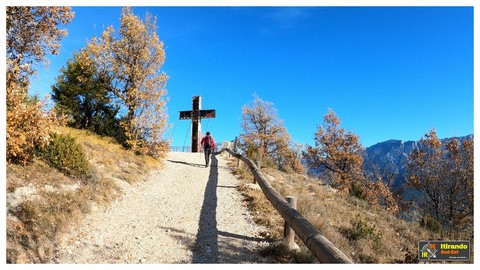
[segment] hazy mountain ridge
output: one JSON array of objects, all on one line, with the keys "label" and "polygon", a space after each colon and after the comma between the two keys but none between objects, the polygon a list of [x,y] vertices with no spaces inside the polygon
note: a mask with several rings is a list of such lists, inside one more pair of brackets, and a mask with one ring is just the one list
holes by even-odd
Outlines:
[{"label": "hazy mountain ridge", "polygon": [[[396,189],[398,189],[406,183],[406,175],[407,171],[406,164],[409,156],[413,149],[417,148],[419,144],[419,141],[406,141],[406,142],[399,140],[390,140],[378,143],[372,146],[366,148],[363,155],[364,159],[364,169],[366,173],[371,174],[375,173],[382,176],[386,173],[391,173],[396,172],[390,184]],[[468,139],[473,139],[475,135],[471,134],[466,136],[440,139],[444,146],[445,142],[453,138],[457,138],[461,142]],[[388,179],[384,179],[386,182]]]}]

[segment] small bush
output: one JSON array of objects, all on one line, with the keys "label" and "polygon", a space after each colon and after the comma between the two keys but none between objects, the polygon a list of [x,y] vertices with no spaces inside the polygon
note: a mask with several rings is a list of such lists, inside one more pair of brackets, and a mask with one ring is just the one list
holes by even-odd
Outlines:
[{"label": "small bush", "polygon": [[146,154],[154,158],[161,159],[161,158],[165,158],[167,153],[169,152],[169,148],[170,146],[168,141],[162,141],[160,142],[146,142],[143,147]]},{"label": "small bush", "polygon": [[439,221],[438,222],[435,218],[428,214],[425,214],[420,221],[420,224],[421,226],[426,228],[433,232],[440,233],[442,230],[442,226]]},{"label": "small bush", "polygon": [[350,240],[357,240],[361,238],[370,238],[375,241],[376,241],[380,240],[381,236],[380,235],[377,231],[375,227],[375,225],[371,226],[365,221],[361,219],[359,215],[357,215],[351,222],[352,227],[344,231],[345,236]]},{"label": "small bush", "polygon": [[90,170],[84,149],[77,143],[72,136],[52,133],[50,143],[46,146],[40,149],[40,155],[50,166],[55,168],[69,176],[74,176],[84,178],[88,175]]},{"label": "small bush", "polygon": [[6,132],[6,157],[8,162],[16,163],[25,165],[33,160],[35,147],[42,147],[49,141],[49,133],[52,129],[55,118],[47,114],[42,102],[28,96],[25,89],[14,88],[12,89],[7,89]]},{"label": "small bush", "polygon": [[349,191],[350,195],[358,198],[362,200],[366,200],[366,196],[367,198],[365,191],[359,186],[355,183],[352,183],[350,188]]}]

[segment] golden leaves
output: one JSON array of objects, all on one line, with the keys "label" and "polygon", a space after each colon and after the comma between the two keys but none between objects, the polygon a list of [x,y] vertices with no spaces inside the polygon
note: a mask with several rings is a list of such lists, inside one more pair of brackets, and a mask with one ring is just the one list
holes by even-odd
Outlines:
[{"label": "golden leaves", "polygon": [[351,132],[347,132],[342,128],[340,128],[340,118],[335,114],[333,110],[329,109],[328,113],[324,117],[324,123],[318,127],[315,136],[316,151],[309,154],[306,159],[310,161],[310,166],[317,168],[322,166],[331,171],[339,176],[335,178],[338,186],[348,186],[350,181],[357,178],[361,171],[363,162],[362,151],[362,147],[359,142],[359,138]]},{"label": "golden leaves", "polygon": [[168,77],[161,69],[165,60],[165,53],[163,49],[163,44],[156,33],[155,17],[150,17],[148,13],[144,22],[132,12],[131,8],[127,7],[122,10],[120,29],[117,34],[112,26],[108,27],[99,38],[93,38],[86,50],[97,68],[97,73],[104,78],[105,86],[116,98],[117,103],[121,105],[126,113],[121,124],[126,138],[126,144],[130,147],[135,149],[160,144],[167,125],[166,103],[167,101],[165,88]]},{"label": "golden leaves", "polygon": [[246,105],[242,107],[242,125],[243,133],[240,135],[242,140],[242,147],[249,157],[264,164],[272,163],[278,168],[287,169],[292,169],[298,172],[302,171],[303,167],[298,160],[300,156],[299,149],[296,150],[290,147],[291,138],[278,115],[277,111],[271,102],[265,102],[255,95],[251,105]]},{"label": "golden leaves", "polygon": [[308,165],[311,169],[319,171],[324,181],[330,182],[343,193],[353,195],[365,200],[370,204],[374,206],[381,206],[392,212],[398,211],[397,201],[390,190],[389,186],[384,183],[381,178],[373,181],[363,174],[363,148],[359,141],[359,137],[352,132],[348,132],[340,127],[341,121],[332,109],[329,109],[327,113],[323,118],[324,121],[322,125],[318,126],[315,136],[315,147],[308,146],[304,152],[304,157]]},{"label": "golden leaves", "polygon": [[412,187],[420,191],[424,194],[425,200],[424,210],[441,222],[445,230],[451,233],[455,227],[462,226],[469,221],[473,215],[473,140],[467,139],[461,145],[460,141],[454,138],[447,140],[443,146],[441,141],[438,138],[434,129],[432,129],[421,139],[418,148],[413,150],[409,158],[407,183]]},{"label": "golden leaves", "polygon": [[29,76],[35,73],[33,66],[40,61],[47,65],[49,61],[45,58],[47,51],[54,55],[59,53],[60,45],[59,40],[67,35],[67,30],[57,28],[62,24],[67,24],[73,19],[74,15],[70,7],[36,6],[9,6],[6,8],[7,18],[7,34],[6,38],[7,50],[7,67],[7,74],[12,75],[7,82],[7,87],[12,87],[12,79],[27,85]]},{"label": "golden leaves", "polygon": [[53,114],[47,114],[42,102],[38,102],[33,98],[28,97],[27,88],[30,76],[36,72],[32,67],[40,61],[47,65],[46,53],[58,54],[60,46],[59,40],[67,34],[67,30],[57,28],[61,24],[66,24],[70,22],[74,15],[70,7],[28,6],[8,6],[6,10],[7,16],[6,50],[7,76],[6,90],[7,96],[6,128],[7,134],[7,160],[23,163],[27,163],[32,159],[35,147],[44,145],[48,143],[50,130],[57,119]]},{"label": "golden leaves", "polygon": [[11,89],[7,91],[7,103],[6,122],[7,160],[13,162],[26,163],[30,162],[33,157],[35,147],[41,147],[47,144],[49,140],[49,134],[57,120],[55,114],[47,114],[41,102],[26,102],[27,96],[26,92],[21,89]]}]

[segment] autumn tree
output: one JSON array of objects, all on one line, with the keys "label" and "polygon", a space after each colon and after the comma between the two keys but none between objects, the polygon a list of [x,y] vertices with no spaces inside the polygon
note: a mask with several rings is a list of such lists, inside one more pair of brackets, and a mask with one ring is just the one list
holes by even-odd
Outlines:
[{"label": "autumn tree", "polygon": [[450,139],[443,145],[436,135],[436,131],[432,129],[421,138],[418,148],[414,149],[410,155],[407,165],[408,171],[407,182],[409,186],[421,192],[424,196],[423,204],[424,214],[433,217],[435,221],[439,223],[444,230],[449,233],[454,233],[454,229],[458,229],[472,222],[473,216],[473,140],[465,140],[462,145],[457,139]]},{"label": "autumn tree", "polygon": [[387,185],[380,179],[370,179],[363,170],[363,148],[359,141],[359,137],[352,132],[348,132],[344,129],[340,127],[341,121],[332,109],[329,109],[327,114],[323,116],[324,121],[322,125],[318,126],[315,136],[315,147],[307,145],[303,153],[304,158],[310,173],[319,176],[328,183],[344,192],[364,200],[373,206],[381,206],[392,212],[397,212],[398,208],[397,201]]},{"label": "autumn tree", "polygon": [[282,158],[281,160],[285,171],[290,171],[290,170],[294,172],[303,174],[306,173],[306,169],[304,165],[302,163],[303,154],[302,149],[303,149],[303,145],[298,143],[299,142],[290,142],[290,144],[289,148],[285,149],[284,153],[282,154]]},{"label": "autumn tree", "polygon": [[445,151],[443,150],[441,141],[437,138],[435,129],[431,131],[421,138],[418,148],[414,149],[411,153],[407,165],[408,171],[407,182],[409,186],[422,192],[425,198],[424,203],[425,210],[439,220],[441,215],[441,183],[442,175],[440,166],[445,155]]},{"label": "autumn tree", "polygon": [[411,206],[411,202],[404,200],[403,194],[406,187],[406,184],[399,187],[394,186],[395,181],[400,174],[400,168],[406,161],[406,156],[403,155],[395,160],[388,156],[386,157],[382,157],[384,163],[381,167],[378,162],[367,156],[366,160],[364,157],[363,173],[363,177],[370,182],[369,187],[367,187],[367,196],[371,198],[370,194],[374,196],[370,200],[375,204],[384,205],[387,209],[394,210],[393,212],[405,210]]},{"label": "autumn tree", "polygon": [[127,7],[122,10],[120,21],[121,25],[117,34],[112,26],[107,27],[100,37],[94,37],[87,46],[90,56],[94,62],[98,73],[102,77],[103,85],[109,92],[113,94],[117,103],[121,107],[120,112],[124,112],[121,124],[125,137],[125,143],[127,147],[137,150],[147,149],[149,153],[155,155],[159,154],[157,146],[162,142],[162,138],[167,126],[166,104],[167,100],[165,87],[168,77],[161,69],[165,60],[163,45],[157,34],[156,18],[147,14],[144,22],[132,12],[131,8]]},{"label": "autumn tree", "polygon": [[398,213],[400,210],[400,208],[402,197],[397,194],[394,194],[391,189],[390,186],[381,179],[376,179],[376,181],[372,181],[371,179],[363,177],[364,178],[359,178],[363,181],[360,185],[360,189],[365,199],[370,205],[375,206],[380,206],[392,213]]},{"label": "autumn tree", "polygon": [[462,229],[473,229],[473,202],[474,193],[473,184],[474,186],[473,140],[467,139],[461,143],[457,138],[452,138],[445,143],[445,147],[447,154],[444,167],[445,180],[443,182],[444,195],[443,202],[445,206],[444,213],[444,218],[447,224],[446,227],[451,235]]},{"label": "autumn tree", "polygon": [[328,113],[323,117],[324,121],[322,125],[318,126],[314,139],[315,141],[315,146],[307,146],[304,155],[309,168],[317,172],[321,172],[323,176],[327,177],[332,184],[341,189],[350,189],[361,175],[363,162],[362,153],[362,147],[359,141],[359,137],[351,132],[347,132],[340,126],[341,120],[331,108]]},{"label": "autumn tree", "polygon": [[7,89],[11,89],[19,87],[24,89],[28,86],[30,77],[36,72],[34,68],[36,64],[41,63],[48,66],[47,52],[55,55],[59,53],[60,47],[59,41],[67,34],[67,30],[58,28],[61,24],[66,25],[72,21],[74,14],[69,7],[33,6],[6,6],[6,43],[7,65]]},{"label": "autumn tree", "polygon": [[55,119],[47,114],[42,102],[35,98],[29,97],[28,92],[30,77],[36,73],[35,66],[40,63],[48,66],[47,53],[58,54],[60,47],[60,41],[67,33],[67,29],[59,29],[60,25],[69,23],[74,15],[70,7],[60,7],[6,6],[6,13],[6,123],[7,161],[25,163],[31,160],[33,156],[33,151],[36,146],[42,146],[49,142],[49,134]]},{"label": "autumn tree", "polygon": [[71,117],[70,125],[76,128],[88,129],[100,135],[114,136],[118,135],[119,125],[116,116],[118,109],[113,103],[109,93],[101,81],[101,77],[96,74],[94,64],[91,58],[83,51],[74,53],[73,58],[68,60],[65,67],[61,67],[60,74],[56,79],[56,83],[52,87],[52,98],[56,103],[57,111]]},{"label": "autumn tree", "polygon": [[290,168],[298,171],[302,169],[300,163],[295,161],[298,157],[290,146],[291,138],[287,131],[272,102],[265,102],[255,95],[252,103],[242,107],[242,122],[241,126],[244,132],[240,135],[241,143],[241,148],[246,154],[250,158],[263,165],[270,163],[281,169],[286,169],[287,166],[291,166]]}]

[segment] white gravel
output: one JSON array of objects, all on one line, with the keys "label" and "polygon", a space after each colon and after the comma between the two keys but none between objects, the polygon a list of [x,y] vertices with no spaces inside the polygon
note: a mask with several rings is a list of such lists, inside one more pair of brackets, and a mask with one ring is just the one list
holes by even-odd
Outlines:
[{"label": "white gravel", "polygon": [[232,175],[227,167],[225,158],[220,155],[213,157],[210,167],[205,169],[203,153],[169,153],[165,167],[152,175],[147,181],[130,186],[125,189],[125,195],[106,207],[100,207],[86,217],[80,227],[64,236],[59,246],[55,260],[58,263],[86,263],[90,264],[105,263],[122,263],[126,264],[139,263],[153,264],[174,263],[269,263],[256,253],[269,244],[258,235],[260,228],[252,222],[250,216],[242,201],[242,197],[237,190],[238,180]]}]

